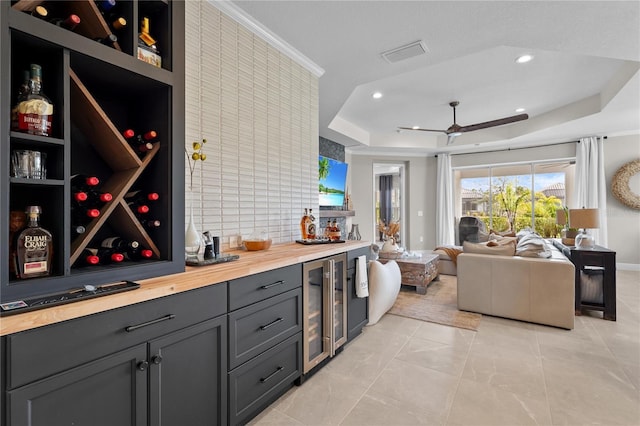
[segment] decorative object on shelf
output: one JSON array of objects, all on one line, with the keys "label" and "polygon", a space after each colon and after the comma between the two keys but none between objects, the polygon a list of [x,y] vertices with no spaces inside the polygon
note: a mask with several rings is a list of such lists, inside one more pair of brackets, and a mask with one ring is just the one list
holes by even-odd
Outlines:
[{"label": "decorative object on shelf", "polygon": [[186,148],[185,149],[185,153],[189,166],[190,175],[189,190],[189,209],[190,218],[189,223],[185,232],[185,251],[187,259],[192,259],[198,256],[202,242],[202,238],[200,233],[195,226],[193,215],[193,206],[194,202],[193,197],[193,173],[194,173],[197,161],[205,161],[207,157],[203,151],[203,147],[207,140],[203,138],[201,142],[193,142],[192,145],[193,151],[190,156]]},{"label": "decorative object on shelf", "polygon": [[598,208],[584,208],[582,209],[573,209],[569,210],[569,221],[576,227],[582,229],[581,233],[576,236],[575,243],[576,248],[581,249],[593,249],[595,245],[595,239],[586,231],[589,229],[596,229],[599,227]]},{"label": "decorative object on shelf", "polygon": [[378,224],[377,228],[379,233],[380,233],[383,240],[387,239],[392,238],[397,241],[399,240],[400,226],[399,221],[392,221],[387,225],[382,221],[378,219]]},{"label": "decorative object on shelf", "polygon": [[272,243],[272,239],[268,238],[267,232],[263,230],[264,231],[256,231],[249,236],[248,238],[243,240],[244,247],[249,251],[254,251],[265,250],[269,249]]},{"label": "decorative object on shelf", "polygon": [[629,162],[624,165],[617,170],[612,179],[612,194],[623,204],[631,208],[640,210],[640,195],[632,192],[629,183],[630,179],[634,176],[640,174],[640,158]]},{"label": "decorative object on shelf", "polygon": [[347,239],[350,240],[361,240],[361,235],[359,231],[359,225],[357,224],[352,224],[352,226],[351,230],[348,235]]}]

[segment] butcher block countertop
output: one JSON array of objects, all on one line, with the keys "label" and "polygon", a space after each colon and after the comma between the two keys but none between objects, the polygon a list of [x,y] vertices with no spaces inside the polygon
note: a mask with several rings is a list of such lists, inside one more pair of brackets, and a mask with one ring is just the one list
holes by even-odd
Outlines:
[{"label": "butcher block countertop", "polygon": [[0,318],[0,336],[10,334],[118,308],[186,291],[288,266],[313,260],[369,246],[371,242],[361,241],[346,241],[345,243],[333,244],[303,245],[295,243],[274,244],[269,250],[252,252],[241,250],[224,252],[230,254],[237,254],[241,257],[235,261],[199,267],[186,267],[185,272],[142,280],[135,280],[141,285],[138,289],[28,312]]}]

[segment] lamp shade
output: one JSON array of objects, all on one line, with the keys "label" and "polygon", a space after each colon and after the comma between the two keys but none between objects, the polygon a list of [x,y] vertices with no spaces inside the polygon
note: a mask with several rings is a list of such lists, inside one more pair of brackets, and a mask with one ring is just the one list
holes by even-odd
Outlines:
[{"label": "lamp shade", "polygon": [[556,223],[560,225],[566,225],[567,223],[567,219],[566,214],[564,209],[559,209],[557,210],[556,211]]},{"label": "lamp shade", "polygon": [[576,228],[589,229],[594,229],[599,227],[598,208],[592,208],[588,209],[584,208],[582,209],[573,209],[569,210],[569,221],[572,227]]}]

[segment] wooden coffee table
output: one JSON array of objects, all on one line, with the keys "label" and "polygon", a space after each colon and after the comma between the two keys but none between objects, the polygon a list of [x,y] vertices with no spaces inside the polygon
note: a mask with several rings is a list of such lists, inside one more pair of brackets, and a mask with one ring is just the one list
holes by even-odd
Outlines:
[{"label": "wooden coffee table", "polygon": [[414,253],[420,253],[423,257],[415,258],[409,258],[387,259],[380,257],[378,260],[382,263],[386,263],[391,260],[395,260],[397,263],[401,272],[401,284],[406,285],[415,286],[417,294],[426,294],[427,287],[429,283],[438,277],[438,272],[439,256],[429,251],[418,251]]}]

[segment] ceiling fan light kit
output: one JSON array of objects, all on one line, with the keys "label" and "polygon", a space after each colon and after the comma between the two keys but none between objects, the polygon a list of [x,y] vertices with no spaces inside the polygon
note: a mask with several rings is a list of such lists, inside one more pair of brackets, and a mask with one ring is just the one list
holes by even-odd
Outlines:
[{"label": "ceiling fan light kit", "polygon": [[528,119],[528,114],[525,113],[499,119],[465,126],[461,126],[457,124],[456,115],[456,108],[460,103],[457,101],[453,101],[448,104],[453,108],[453,123],[447,130],[424,129],[416,126],[410,127],[400,127],[397,129],[406,130],[413,130],[444,133],[448,136],[447,145],[451,145],[457,136],[459,136],[463,133],[478,130],[509,124]]}]

